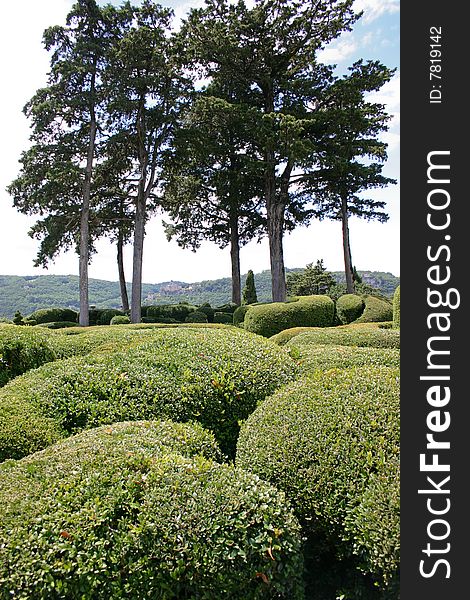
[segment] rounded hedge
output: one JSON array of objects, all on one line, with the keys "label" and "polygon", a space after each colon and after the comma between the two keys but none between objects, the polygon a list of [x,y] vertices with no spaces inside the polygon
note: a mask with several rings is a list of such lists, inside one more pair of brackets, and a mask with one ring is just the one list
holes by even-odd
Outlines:
[{"label": "rounded hedge", "polygon": [[57,356],[47,334],[38,330],[14,325],[0,324],[0,386],[4,385],[11,379],[29,370],[37,367],[47,362],[54,360]]},{"label": "rounded hedge", "polygon": [[[299,527],[282,494],[253,475],[231,466],[218,464],[199,455],[188,457],[184,445],[168,424],[162,439],[159,425],[150,425],[151,435],[137,425],[129,424],[136,431],[112,433],[121,425],[102,428],[97,440],[93,432],[82,434],[20,461],[9,461],[0,467],[0,497],[3,510],[0,519],[0,598],[20,597],[25,599],[52,598],[95,600],[152,598],[163,600],[184,598],[249,600],[268,599],[303,600],[301,542]],[[203,433],[188,434],[199,440]]]},{"label": "rounded hedge", "polygon": [[329,297],[323,295],[298,297],[294,302],[265,304],[251,306],[245,316],[244,328],[248,331],[267,337],[272,336],[286,329],[303,326],[312,326],[327,327],[333,324],[335,308],[334,303]]},{"label": "rounded hedge", "polygon": [[206,323],[208,322],[208,318],[206,314],[205,313],[198,310],[191,313],[185,318],[185,322],[188,323]]},{"label": "rounded hedge", "polygon": [[379,322],[390,321],[393,319],[393,308],[392,303],[385,299],[370,295],[365,295],[364,300],[365,306],[362,315],[354,322],[359,323]]},{"label": "rounded hedge", "polygon": [[197,307],[186,304],[179,304],[175,305],[161,305],[149,306],[147,309],[147,318],[151,319],[155,322],[171,322],[166,320],[171,318],[175,322],[184,322],[187,316],[196,310]]},{"label": "rounded hedge", "polygon": [[16,379],[0,390],[0,460],[11,457],[18,458],[32,451],[46,447],[53,440],[89,428],[116,421],[157,418],[166,418],[181,422],[197,421],[214,433],[224,453],[233,455],[241,421],[253,411],[259,401],[296,376],[298,369],[294,362],[272,343],[237,329],[199,328],[169,328],[150,331],[139,343],[135,342],[122,351],[107,351],[102,347],[100,352],[53,362]]},{"label": "rounded hedge", "polygon": [[215,323],[219,323],[232,325],[233,323],[233,315],[232,313],[224,312],[220,312],[216,311],[214,314],[214,318],[213,322]]},{"label": "rounded hedge", "polygon": [[110,325],[112,319],[116,316],[125,316],[123,312],[119,310],[115,309],[102,309],[99,313],[97,320],[97,325]]},{"label": "rounded hedge", "polygon": [[245,316],[247,312],[250,307],[249,305],[242,305],[238,307],[234,310],[233,317],[233,324],[238,327],[243,327]]},{"label": "rounded hedge", "polygon": [[63,321],[78,323],[78,313],[72,309],[64,308],[48,308],[46,309],[40,309],[33,312],[28,318],[30,320],[34,320],[37,324]]},{"label": "rounded hedge", "polygon": [[400,559],[400,469],[398,455],[387,461],[387,468],[371,475],[370,481],[359,502],[351,511],[346,518],[345,525],[346,530],[354,541],[354,549],[361,561],[360,566],[363,571],[379,574],[379,578],[385,583],[392,599],[399,598],[399,590],[398,567]]},{"label": "rounded hedge", "polygon": [[[291,339],[294,346],[308,345],[323,345],[346,346],[381,348],[394,348],[398,349],[400,346],[400,337],[398,332],[390,329],[383,329],[375,325],[372,326],[364,324],[352,324],[348,326],[339,326],[335,327],[303,329],[295,332],[295,335],[290,335],[290,330],[286,332],[286,343],[290,344]],[[282,334],[275,336],[271,341],[276,341]]]},{"label": "rounded hedge", "polygon": [[393,348],[381,348],[334,345],[322,345],[301,343],[297,346],[295,337],[292,341],[287,343],[286,347],[291,357],[298,361],[302,371],[307,374],[317,369],[324,370],[335,368],[342,368],[372,366],[381,366],[394,367],[398,368],[400,365],[400,350]]},{"label": "rounded hedge", "polygon": [[[332,369],[325,372],[318,371],[310,377],[286,386],[262,402],[242,426],[237,446],[236,465],[249,469],[266,481],[274,483],[285,492],[307,533],[311,535],[321,534],[345,552],[355,552],[363,558],[372,551],[372,546],[360,542],[352,521],[347,517],[361,502],[376,475],[386,473],[392,463],[397,460],[399,452],[399,370],[389,368],[369,367],[364,368]],[[370,513],[362,510],[360,519],[373,521],[370,525],[361,524],[361,531],[381,527],[389,519],[394,535],[397,525],[395,512],[382,518],[378,512]],[[371,572],[384,587],[392,577],[385,579],[381,568]],[[387,555],[386,559],[392,565],[395,576],[399,567],[393,556]],[[375,562],[370,559],[371,570]]]},{"label": "rounded hedge", "polygon": [[37,327],[39,327],[49,329],[61,329],[73,327],[77,327],[77,323],[76,322],[66,321],[58,321],[54,322],[50,322],[38,324]]},{"label": "rounded hedge", "polygon": [[340,323],[346,325],[354,321],[360,317],[364,311],[365,303],[363,299],[359,296],[354,294],[346,294],[341,296],[340,296],[336,302],[336,313]]},{"label": "rounded hedge", "polygon": [[110,325],[118,325],[129,324],[131,323],[130,318],[126,315],[116,315],[114,316],[113,316],[110,322]]},{"label": "rounded hedge", "polygon": [[398,286],[395,291],[394,293],[393,300],[393,326],[396,330],[400,328],[400,286]]}]

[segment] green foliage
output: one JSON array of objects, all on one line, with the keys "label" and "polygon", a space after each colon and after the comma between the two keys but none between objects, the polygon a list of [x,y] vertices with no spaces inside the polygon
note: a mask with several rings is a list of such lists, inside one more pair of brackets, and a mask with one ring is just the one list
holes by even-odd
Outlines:
[{"label": "green foliage", "polygon": [[233,324],[238,327],[243,327],[243,323],[245,318],[245,316],[249,308],[250,307],[246,304],[236,308],[233,314]]},{"label": "green foliage", "polygon": [[400,329],[400,286],[398,286],[395,291],[393,298],[393,328],[398,329]]},{"label": "green foliage", "polygon": [[347,326],[343,326],[324,328],[294,328],[283,332],[271,338],[274,342],[284,345],[294,338],[293,344],[297,346],[304,345],[324,345],[387,348],[393,348],[398,349],[400,346],[400,337],[396,331],[386,330],[374,324],[358,324],[354,323]]},{"label": "green foliage", "polygon": [[25,372],[30,369],[33,369],[47,362],[55,360],[57,356],[52,345],[49,340],[48,336],[39,331],[28,328],[20,328],[6,324],[0,324],[0,386],[4,385],[11,379]]},{"label": "green foliage", "polygon": [[326,327],[333,324],[334,312],[334,303],[328,296],[306,296],[300,297],[295,302],[281,303],[274,303],[262,305],[251,306],[245,317],[244,324],[245,329],[263,336],[269,337],[291,327],[304,326],[315,326]]},{"label": "green foliage", "polygon": [[365,306],[365,302],[360,296],[353,294],[346,294],[339,297],[336,303],[336,314],[341,324],[346,325],[354,321],[360,317],[364,310]]},{"label": "green foliage", "polygon": [[100,311],[97,320],[96,325],[109,325],[112,319],[116,316],[125,316],[123,312],[119,310],[115,309],[105,309]]},{"label": "green foliage", "polygon": [[256,289],[255,284],[253,271],[249,269],[246,279],[245,285],[242,292],[242,301],[243,305],[248,305],[253,304],[258,302]]},{"label": "green foliage", "polygon": [[[345,556],[353,554],[359,557],[361,566],[366,565],[381,586],[387,586],[397,575],[398,567],[396,547],[399,515],[392,506],[384,519],[378,509],[369,513],[365,507],[370,506],[369,496],[376,496],[377,478],[385,477],[390,467],[399,459],[399,396],[398,369],[368,366],[364,368],[332,369],[325,372],[318,371],[311,376],[283,388],[259,405],[242,427],[237,447],[236,465],[249,469],[263,479],[274,483],[286,493],[307,534],[323,536]],[[390,537],[394,541],[375,548],[368,533],[386,525],[390,528],[381,535],[382,540]],[[363,506],[353,518],[350,513],[362,503]],[[382,566],[387,564],[387,577]],[[382,486],[379,493],[384,494],[386,489]]]},{"label": "green foliage", "polygon": [[233,324],[233,313],[215,311],[214,316],[214,323]]},{"label": "green foliage", "polygon": [[365,571],[379,574],[379,578],[387,584],[391,600],[399,596],[399,584],[397,573],[400,557],[400,470],[398,453],[387,461],[386,467],[371,475],[368,486],[357,504],[346,517],[345,528],[349,535],[354,541],[354,551],[362,559],[361,568]]},{"label": "green foliage", "polygon": [[78,314],[76,311],[66,308],[48,308],[46,309],[40,309],[30,314],[28,318],[36,321],[37,324],[56,322],[64,321],[78,323]]},{"label": "green foliage", "polygon": [[268,599],[303,600],[301,544],[299,526],[286,504],[284,495],[252,475],[229,465],[221,465],[211,460],[220,456],[212,437],[198,426],[156,422],[115,424],[80,434],[20,461],[9,461],[0,467],[2,513],[0,521],[0,597],[4,599],[17,595],[24,599],[51,598],[124,599],[139,600],[145,597],[166,600],[170,598],[199,598],[203,600],[226,597],[242,600]]},{"label": "green foliage", "polygon": [[214,319],[215,309],[212,308],[209,303],[205,303],[197,308],[197,311],[201,312],[205,314],[207,318],[207,322],[212,323],[214,322]]},{"label": "green foliage", "polygon": [[207,323],[208,321],[207,315],[204,312],[197,310],[193,312],[192,312],[185,318],[185,322],[188,323]]},{"label": "green foliage", "polygon": [[130,324],[130,318],[126,315],[117,315],[113,316],[110,322],[110,325],[117,325]]},{"label": "green foliage", "polygon": [[393,319],[393,307],[390,301],[371,295],[367,295],[364,297],[365,307],[363,313],[356,321],[358,323],[383,322],[390,321]]},{"label": "green foliage", "polygon": [[287,293],[292,296],[302,296],[323,294],[328,295],[332,287],[337,283],[333,276],[326,268],[323,264],[322,258],[314,266],[313,263],[308,264],[303,271],[300,271],[288,273],[286,280],[287,288]]},{"label": "green foliage", "polygon": [[[180,422],[197,421],[214,433],[223,451],[229,455],[233,454],[241,420],[245,419],[260,400],[297,375],[296,364],[272,343],[235,328],[209,328],[207,324],[197,330],[195,323],[185,328],[156,328],[145,333],[140,329],[110,327],[112,333],[107,344],[104,336],[95,340],[96,352],[51,363],[17,378],[0,390],[0,460],[11,457],[17,458],[48,445],[51,439],[68,436],[84,429],[118,421],[157,418],[173,419]],[[80,342],[81,335],[71,335],[71,341],[78,339],[78,345],[72,351],[89,351],[85,340]]]},{"label": "green foliage", "polygon": [[233,314],[238,306],[236,303],[232,302],[228,302],[228,303],[218,306],[217,305],[216,311],[220,312]]},{"label": "green foliage", "polygon": [[189,315],[196,310],[197,307],[186,304],[179,304],[175,305],[161,305],[149,306],[147,309],[147,318],[153,319],[154,322],[166,322],[160,319],[172,319],[177,322],[184,322]]},{"label": "green foliage", "polygon": [[55,322],[51,322],[43,323],[36,326],[47,329],[61,329],[73,327],[77,327],[77,323],[76,322],[64,321],[59,321]]},{"label": "green foliage", "polygon": [[18,325],[24,325],[24,318],[20,311],[16,311],[13,320],[13,324]]},{"label": "green foliage", "polygon": [[286,346],[290,356],[296,360],[300,366],[303,373],[308,374],[318,369],[323,370],[338,368],[363,367],[368,365],[378,367],[383,366],[399,368],[400,364],[400,354],[398,349],[392,348],[359,347],[355,346],[329,345],[318,345],[314,343],[302,343],[302,339],[297,345],[297,336],[287,343]]}]

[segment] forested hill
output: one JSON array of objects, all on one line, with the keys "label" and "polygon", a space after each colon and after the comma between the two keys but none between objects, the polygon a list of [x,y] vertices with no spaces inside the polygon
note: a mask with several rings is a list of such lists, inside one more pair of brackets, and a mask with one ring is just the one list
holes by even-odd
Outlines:
[{"label": "forested hill", "polygon": [[[25,316],[37,309],[54,306],[78,309],[79,303],[78,276],[42,275],[40,276],[0,276],[0,316],[11,318],[18,309]],[[175,303],[186,301],[196,304],[208,302],[213,306],[221,305],[229,301],[231,296],[231,278],[224,278],[193,283],[174,281],[153,284],[143,284],[143,304]],[[99,307],[117,308],[121,305],[118,282],[90,279],[89,285],[90,293],[90,304]],[[387,296],[391,296],[400,279],[389,273],[365,271],[360,272],[364,282],[378,288]],[[255,274],[255,282],[259,301],[269,301],[271,297],[271,285],[270,270]],[[344,280],[344,273],[332,273],[339,281]]]}]

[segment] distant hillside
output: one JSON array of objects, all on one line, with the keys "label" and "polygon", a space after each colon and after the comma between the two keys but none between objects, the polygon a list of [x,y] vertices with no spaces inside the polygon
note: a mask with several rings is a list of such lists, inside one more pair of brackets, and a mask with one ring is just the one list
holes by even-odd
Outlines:
[{"label": "distant hillside", "polygon": [[[78,276],[42,275],[40,276],[0,276],[0,316],[11,318],[18,309],[24,316],[40,308],[56,306],[72,308],[78,310],[79,304]],[[192,283],[173,281],[151,284],[143,284],[143,304],[177,303],[183,301],[198,304],[208,302],[215,307],[231,300],[231,278],[223,278]],[[89,279],[90,304],[102,308],[119,308],[121,304],[118,282]],[[389,273],[364,271],[360,273],[364,282],[378,288],[387,296],[391,297],[400,279]],[[255,274],[255,282],[259,301],[269,301],[271,297],[271,283],[270,270]],[[338,281],[344,280],[344,273],[336,272],[334,274]],[[242,276],[242,285],[246,277]]]}]

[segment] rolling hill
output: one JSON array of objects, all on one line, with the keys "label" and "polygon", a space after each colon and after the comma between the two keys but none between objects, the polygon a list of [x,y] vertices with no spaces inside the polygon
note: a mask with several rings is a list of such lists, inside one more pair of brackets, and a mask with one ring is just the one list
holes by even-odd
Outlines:
[{"label": "rolling hill", "polygon": [[[11,318],[18,309],[25,316],[40,308],[56,306],[78,309],[79,303],[78,276],[67,275],[14,276],[4,275],[0,277],[0,316]],[[230,278],[213,279],[192,283],[177,281],[170,281],[153,284],[143,284],[143,304],[177,303],[183,301],[198,304],[208,302],[213,306],[219,306],[229,301],[231,296]],[[118,282],[90,279],[89,286],[90,304],[100,308],[119,308],[121,304]],[[366,271],[360,271],[363,281],[381,290],[384,295],[391,296],[400,279],[389,273]],[[271,297],[270,270],[255,274],[255,282],[259,301],[269,301]],[[344,280],[344,274],[337,272],[332,274],[340,281]],[[244,285],[245,275],[241,278]]]}]

